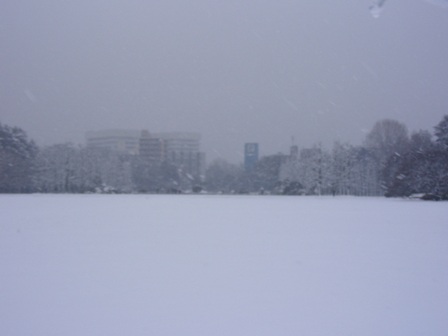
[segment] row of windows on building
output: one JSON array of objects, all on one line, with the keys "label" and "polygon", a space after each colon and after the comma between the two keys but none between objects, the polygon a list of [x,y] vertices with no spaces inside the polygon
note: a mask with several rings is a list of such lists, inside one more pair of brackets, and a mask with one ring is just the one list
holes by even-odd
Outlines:
[{"label": "row of windows on building", "polygon": [[86,133],[87,146],[93,148],[98,148],[111,150],[122,154],[133,155],[138,155],[145,162],[149,164],[167,162],[181,168],[187,173],[198,176],[204,174],[205,168],[205,154],[200,151],[200,135],[196,133],[179,132],[161,133],[151,133],[146,130],[103,130],[99,131],[91,131]]}]

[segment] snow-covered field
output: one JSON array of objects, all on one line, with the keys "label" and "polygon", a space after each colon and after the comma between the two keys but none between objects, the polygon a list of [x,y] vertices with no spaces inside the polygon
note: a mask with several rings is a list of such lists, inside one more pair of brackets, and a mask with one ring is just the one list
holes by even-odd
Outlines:
[{"label": "snow-covered field", "polygon": [[381,198],[321,197],[224,196],[73,195],[0,195],[0,336],[54,336],[226,335],[380,336],[448,336],[448,203],[389,199]]}]

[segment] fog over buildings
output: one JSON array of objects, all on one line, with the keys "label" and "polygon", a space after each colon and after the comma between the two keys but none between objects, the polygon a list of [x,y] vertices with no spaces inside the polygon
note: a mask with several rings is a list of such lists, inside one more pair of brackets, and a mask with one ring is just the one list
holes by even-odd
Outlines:
[{"label": "fog over buildings", "polygon": [[385,118],[397,119],[413,130],[433,128],[448,111],[448,42],[448,10],[422,0],[387,0],[379,18],[374,19],[369,11],[370,0],[323,1],[261,0],[255,2],[204,0],[125,1],[81,0],[72,2],[51,0],[4,0],[0,5],[0,122],[21,127],[40,145],[66,142],[85,143],[85,132],[107,129],[146,129],[152,133],[175,132],[192,132],[201,134],[201,150],[206,152],[208,162],[219,156],[233,162],[243,162],[244,142],[258,142],[261,155],[288,151],[293,136],[299,148],[319,142],[329,146],[336,140],[359,144],[376,121]]}]

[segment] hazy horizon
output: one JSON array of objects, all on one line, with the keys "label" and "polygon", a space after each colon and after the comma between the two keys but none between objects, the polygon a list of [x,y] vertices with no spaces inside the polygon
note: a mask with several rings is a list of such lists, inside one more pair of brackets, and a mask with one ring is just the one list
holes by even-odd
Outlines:
[{"label": "hazy horizon", "polygon": [[422,129],[431,131],[448,111],[448,45],[445,40],[448,29],[448,10],[421,0],[388,0],[379,18],[374,19],[369,11],[370,1],[319,2],[271,1],[261,0],[254,4],[238,1],[196,0],[188,3],[178,0],[158,2],[105,0],[68,2],[45,0],[37,2],[4,0],[0,6],[0,35],[2,67],[0,73],[1,123],[21,127],[40,145],[68,142],[85,144],[85,132],[106,129],[146,129],[154,133],[175,131],[196,132],[202,135],[202,148],[209,162],[218,156],[235,163],[242,161],[243,143],[259,142],[261,155],[288,152],[292,136],[301,148],[321,142],[325,145],[338,141],[360,144],[376,121],[386,118],[402,121],[411,131]]}]

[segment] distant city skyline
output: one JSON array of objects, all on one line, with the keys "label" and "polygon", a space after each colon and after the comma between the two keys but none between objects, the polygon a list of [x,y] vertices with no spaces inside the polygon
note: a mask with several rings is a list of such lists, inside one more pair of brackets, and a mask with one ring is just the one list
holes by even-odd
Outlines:
[{"label": "distant city skyline", "polygon": [[183,131],[201,133],[208,162],[220,157],[232,163],[242,163],[244,159],[244,143],[253,142],[260,144],[260,156],[289,150],[291,136],[301,149],[320,143],[329,148],[335,140],[360,145],[366,134],[378,120],[387,118],[401,121],[411,130],[431,130],[448,112],[448,45],[445,40],[448,29],[448,10],[421,0],[391,0],[375,20],[369,10],[371,0],[351,0],[336,2],[261,0],[256,2],[195,0],[187,2],[181,0],[112,2],[104,0],[65,2],[51,0],[23,1],[4,0],[0,6],[0,38],[2,66],[0,73],[0,123],[21,127],[40,146],[65,142],[84,143],[84,133],[89,130],[125,128],[162,132]]},{"label": "distant city skyline", "polygon": [[177,167],[182,167],[185,173],[195,176],[200,176],[205,174],[206,163],[205,155],[201,150],[201,136],[197,133],[180,132],[158,133],[151,133],[147,130],[112,129],[107,130],[91,131],[86,133],[86,146],[91,148],[104,149],[110,150],[119,153],[134,156],[138,156],[143,162],[158,165],[167,162]]}]

